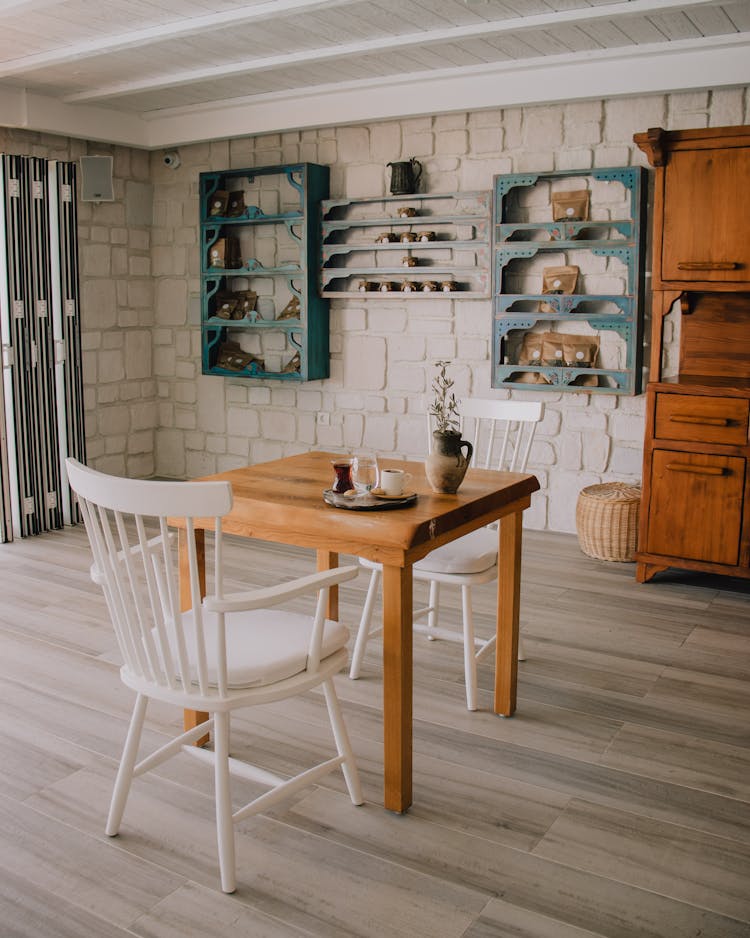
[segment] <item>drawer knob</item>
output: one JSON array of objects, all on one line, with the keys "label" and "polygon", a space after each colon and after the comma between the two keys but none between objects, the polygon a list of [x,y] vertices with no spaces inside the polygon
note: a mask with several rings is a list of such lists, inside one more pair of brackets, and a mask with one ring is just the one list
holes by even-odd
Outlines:
[{"label": "drawer knob", "polygon": [[728,475],[728,469],[725,467],[709,466],[700,466],[684,463],[673,462],[668,464],[666,468],[671,471],[683,472],[697,475],[720,476]]},{"label": "drawer knob", "polygon": [[686,271],[695,270],[715,270],[719,271],[726,270],[735,270],[740,266],[738,262],[724,261],[715,262],[705,261],[680,261],[677,265],[677,269]]},{"label": "drawer knob", "polygon": [[726,427],[730,425],[730,420],[726,418],[692,415],[670,415],[670,421],[678,423]]}]

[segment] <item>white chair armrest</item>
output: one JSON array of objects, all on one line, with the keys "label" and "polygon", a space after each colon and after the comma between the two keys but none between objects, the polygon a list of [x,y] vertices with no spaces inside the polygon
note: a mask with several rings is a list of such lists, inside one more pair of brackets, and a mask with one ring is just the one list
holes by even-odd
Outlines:
[{"label": "white chair armrest", "polygon": [[324,589],[355,578],[359,573],[359,565],[349,565],[313,574],[271,587],[228,594],[222,598],[208,596],[204,601],[204,607],[207,611],[226,613],[252,610],[280,604],[296,597]]}]

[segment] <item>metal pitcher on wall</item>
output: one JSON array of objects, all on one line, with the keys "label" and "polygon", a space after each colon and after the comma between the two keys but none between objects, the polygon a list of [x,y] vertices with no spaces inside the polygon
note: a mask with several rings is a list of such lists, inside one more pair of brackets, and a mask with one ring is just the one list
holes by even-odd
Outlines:
[{"label": "metal pitcher on wall", "polygon": [[416,192],[418,184],[422,171],[422,166],[420,162],[414,158],[409,159],[411,160],[398,162],[390,162],[386,165],[391,167],[391,194],[396,195],[401,195],[412,194]]}]

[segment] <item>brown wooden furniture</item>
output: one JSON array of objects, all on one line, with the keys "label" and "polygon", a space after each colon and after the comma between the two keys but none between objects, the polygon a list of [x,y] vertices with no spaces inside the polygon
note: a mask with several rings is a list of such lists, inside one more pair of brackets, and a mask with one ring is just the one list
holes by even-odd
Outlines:
[{"label": "brown wooden furniture", "polygon": [[[651,377],[647,390],[643,483],[636,576],[642,582],[671,566],[750,578],[750,449],[749,434],[750,384],[750,126],[667,132],[656,128],[633,138],[656,169],[654,188]],[[677,303],[680,317],[679,371],[676,377],[662,379],[664,318]]]},{"label": "brown wooden furniture", "polygon": [[[403,813],[412,802],[412,564],[438,547],[498,519],[500,552],[497,616],[497,641],[494,707],[496,713],[511,717],[516,707],[516,695],[522,515],[539,483],[533,475],[470,469],[457,495],[437,495],[431,491],[421,463],[381,460],[384,468],[404,468],[413,475],[410,484],[419,495],[418,501],[408,509],[364,512],[332,508],[323,502],[322,491],[331,486],[333,454],[311,452],[207,477],[211,480],[226,480],[232,483],[234,504],[223,523],[224,533],[314,548],[317,552],[319,570],[336,566],[339,552],[364,557],[383,564],[384,753],[385,807]],[[201,715],[186,711],[187,722],[193,726]],[[189,596],[182,603],[189,607]]]}]

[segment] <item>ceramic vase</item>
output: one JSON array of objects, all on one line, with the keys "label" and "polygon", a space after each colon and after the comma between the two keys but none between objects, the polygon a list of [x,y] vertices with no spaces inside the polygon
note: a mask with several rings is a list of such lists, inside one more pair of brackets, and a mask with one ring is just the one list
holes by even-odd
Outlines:
[{"label": "ceramic vase", "polygon": [[471,443],[461,439],[459,434],[434,431],[433,436],[433,444],[432,451],[425,460],[425,470],[427,478],[433,490],[437,493],[452,494],[457,491],[463,480],[473,453],[473,447]]}]

